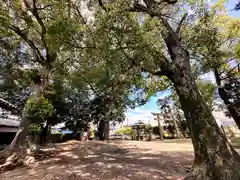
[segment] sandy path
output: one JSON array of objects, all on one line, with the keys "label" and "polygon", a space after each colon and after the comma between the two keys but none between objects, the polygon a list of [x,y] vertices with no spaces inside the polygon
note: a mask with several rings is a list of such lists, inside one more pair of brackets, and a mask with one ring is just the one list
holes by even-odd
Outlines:
[{"label": "sandy path", "polygon": [[171,141],[165,141],[164,143],[157,141],[149,142],[127,141],[99,142],[86,142],[85,143],[74,141],[57,145],[51,150],[57,154],[38,161],[40,163],[34,168],[29,168],[23,167],[0,174],[0,180],[55,180],[59,179],[64,180],[111,180],[156,180],[154,179],[163,180],[176,180],[186,175],[186,168],[191,165],[192,157],[192,145],[188,142],[181,142],[175,143]]}]

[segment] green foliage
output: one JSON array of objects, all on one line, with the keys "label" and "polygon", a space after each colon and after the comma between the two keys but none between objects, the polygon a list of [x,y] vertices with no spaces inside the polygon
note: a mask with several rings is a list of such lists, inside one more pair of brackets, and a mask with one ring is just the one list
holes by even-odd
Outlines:
[{"label": "green foliage", "polygon": [[115,133],[115,134],[122,135],[120,134],[127,135],[131,135],[132,129],[131,127],[123,127],[121,128],[116,130]]},{"label": "green foliage", "polygon": [[152,133],[153,131],[153,127],[150,125],[148,125],[146,126],[144,131],[147,133]]},{"label": "green foliage", "polygon": [[[131,2],[120,0],[105,5],[108,11],[96,8],[93,24],[87,23],[80,11],[78,2],[72,2],[71,7],[68,0],[53,0],[49,1],[37,1],[38,14],[30,13],[31,9],[23,9],[21,1],[14,1],[13,6],[9,6],[6,2],[1,2],[0,17],[0,23],[4,26],[0,26],[1,42],[4,38],[15,43],[5,43],[4,52],[4,57],[1,65],[3,70],[4,87],[11,87],[11,92],[5,93],[8,98],[16,99],[22,96],[14,92],[28,92],[22,103],[27,98],[31,91],[31,83],[23,83],[24,79],[30,82],[39,83],[42,76],[47,72],[49,82],[45,82],[43,95],[38,97],[32,97],[27,101],[25,109],[28,115],[34,119],[46,120],[52,117],[71,122],[75,126],[81,122],[93,121],[97,123],[102,119],[108,119],[118,122],[124,120],[124,113],[126,109],[131,108],[143,103],[156,92],[166,89],[171,83],[167,76],[156,77],[150,73],[160,71],[164,61],[171,61],[162,34],[165,30],[164,25],[158,18],[153,18],[145,13],[136,13],[125,11],[131,6]],[[219,34],[218,22],[226,17],[217,19],[213,10],[208,14],[201,1],[185,0],[178,2],[177,6],[169,6],[163,9],[159,6],[153,7],[154,11],[168,15],[172,21],[173,27],[190,7],[195,13],[187,18],[183,24],[179,35],[182,45],[190,54],[190,58],[195,60],[196,69],[200,69],[200,73],[212,71],[212,65],[221,63],[229,54],[219,50],[220,39]],[[199,85],[200,90],[209,105],[212,104],[213,85]],[[25,70],[24,65],[31,65],[37,68],[30,70]],[[223,70],[230,69],[224,62],[219,69]],[[228,27],[237,21],[228,21]],[[16,48],[16,44],[21,44],[20,50]],[[235,52],[238,56],[238,45]],[[15,82],[23,86],[19,88]],[[17,53],[11,53],[13,48]],[[17,69],[11,74],[13,68]],[[226,33],[231,28],[226,28]],[[219,4],[217,8],[223,8]],[[20,56],[15,59],[16,54]]]},{"label": "green foliage", "polygon": [[36,69],[32,69],[24,71],[24,74],[23,75],[28,82],[33,82],[39,84],[37,83],[41,83],[41,76],[40,72]]},{"label": "green foliage", "polygon": [[240,43],[238,43],[235,48],[235,53],[237,58],[240,59]]},{"label": "green foliage", "polygon": [[31,124],[28,129],[29,132],[32,133],[40,133],[41,129],[41,126],[38,124]]},{"label": "green foliage", "polygon": [[208,106],[212,109],[213,107],[214,96],[214,92],[216,89],[216,85],[210,82],[208,82],[198,81],[197,84],[200,91],[204,99]]},{"label": "green foliage", "polygon": [[41,121],[48,118],[52,116],[54,111],[54,108],[50,102],[45,98],[41,95],[39,96],[34,96],[29,98],[25,106],[25,112],[28,116],[30,118],[34,120]]},{"label": "green foliage", "polygon": [[183,136],[189,135],[189,129],[188,129],[186,120],[179,120],[181,121],[177,121],[179,130],[181,133],[181,134],[185,135]]}]

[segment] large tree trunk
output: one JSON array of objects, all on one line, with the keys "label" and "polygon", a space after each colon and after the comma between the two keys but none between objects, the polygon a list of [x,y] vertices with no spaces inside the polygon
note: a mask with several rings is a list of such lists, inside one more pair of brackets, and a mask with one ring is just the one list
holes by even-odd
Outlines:
[{"label": "large tree trunk", "polygon": [[169,77],[173,82],[176,90],[183,110],[187,121],[188,127],[191,133],[191,136],[194,149],[195,158],[192,171],[185,179],[186,180],[240,180],[240,157],[227,140],[224,134],[217,124],[210,110],[204,101],[202,97],[199,92],[194,79],[189,68],[183,69],[179,68]]},{"label": "large tree trunk", "polygon": [[105,122],[104,131],[104,140],[109,140],[109,128],[110,124],[109,121],[105,121],[104,124]]},{"label": "large tree trunk", "polygon": [[175,129],[177,138],[180,139],[180,137],[181,139],[180,134],[177,122],[176,121],[176,117],[175,119],[174,112],[173,114],[171,110],[170,109],[170,113],[169,113],[173,122],[174,128]]},{"label": "large tree trunk", "polygon": [[173,122],[176,133],[177,138],[180,139],[181,138],[178,126],[176,120],[174,116],[172,116],[173,120]]},{"label": "large tree trunk", "polygon": [[[0,165],[0,171],[3,171],[7,169],[12,169],[22,164],[23,164],[27,154],[28,145],[29,145],[27,140],[28,128],[31,123],[31,120],[29,119],[26,111],[25,108],[22,111],[20,125],[19,124],[19,129],[9,147],[2,152],[0,159],[2,163],[2,165]],[[35,84],[33,87],[33,92],[31,97],[37,97],[42,92],[42,88],[40,88],[42,84],[41,83],[39,88],[39,84]]]},{"label": "large tree trunk", "polygon": [[158,123],[158,127],[160,138],[160,140],[164,140],[164,137],[163,128],[160,122],[160,118],[158,114],[157,116],[158,120],[157,118]]},{"label": "large tree trunk", "polygon": [[226,105],[231,116],[234,120],[240,130],[240,113],[237,113],[234,108],[234,105],[231,105],[231,103],[229,99],[230,99],[228,94],[227,92],[222,85],[222,81],[220,77],[220,75],[217,68],[215,68],[214,71],[215,79],[218,86],[218,92],[220,97],[223,101],[225,105]]},{"label": "large tree trunk", "polygon": [[98,134],[99,140],[104,141],[104,134],[105,124],[104,120],[100,120],[98,127]]},{"label": "large tree trunk", "polygon": [[169,54],[171,58],[172,62],[165,61],[165,64],[161,68],[164,73],[173,83],[179,98],[187,123],[190,132],[194,150],[195,157],[192,170],[185,180],[240,180],[240,157],[227,140],[224,134],[219,127],[209,108],[200,94],[196,84],[195,79],[191,71],[189,54],[182,46],[177,33],[173,29],[167,21],[160,16],[161,21],[166,30],[162,32]]},{"label": "large tree trunk", "polygon": [[19,129],[15,136],[13,140],[7,149],[2,152],[3,153],[1,159],[2,165],[0,165],[0,171],[3,171],[8,169],[12,169],[20,165],[22,165],[24,160],[26,156],[28,145],[26,137],[27,137],[28,130],[29,124],[30,126],[30,121],[23,111],[22,115],[21,120],[19,127]]},{"label": "large tree trunk", "polygon": [[44,126],[46,127],[41,127],[40,140],[39,139],[40,143],[41,145],[42,143],[42,145],[46,143],[47,142],[47,138],[49,125],[48,123]]},{"label": "large tree trunk", "polygon": [[30,121],[28,117],[23,113],[19,127],[19,129],[10,145],[8,149],[15,150],[22,147],[25,142],[28,131],[28,128],[30,124]]}]

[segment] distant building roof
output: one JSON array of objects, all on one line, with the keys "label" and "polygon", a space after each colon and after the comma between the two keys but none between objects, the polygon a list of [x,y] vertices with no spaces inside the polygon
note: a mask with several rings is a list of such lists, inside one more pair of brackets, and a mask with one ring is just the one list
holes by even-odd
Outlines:
[{"label": "distant building roof", "polygon": [[220,125],[236,125],[233,119],[226,116],[225,115],[223,112],[219,111],[213,111],[213,115],[215,118],[218,124],[218,125],[222,126]]},{"label": "distant building roof", "polygon": [[0,118],[0,126],[5,126],[14,127],[18,127],[20,123],[20,121],[16,119],[4,118]]},{"label": "distant building roof", "polygon": [[16,114],[18,114],[19,109],[14,105],[9,102],[5,100],[0,97],[0,108],[5,109],[3,110],[11,111],[11,113]]}]

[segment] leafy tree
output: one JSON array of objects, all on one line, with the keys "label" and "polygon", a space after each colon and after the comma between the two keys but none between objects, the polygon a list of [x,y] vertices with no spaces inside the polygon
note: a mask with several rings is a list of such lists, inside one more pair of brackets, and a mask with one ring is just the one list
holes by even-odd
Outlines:
[{"label": "leafy tree", "polygon": [[[31,54],[31,58],[29,58],[25,64],[31,65],[32,62],[36,67],[36,71],[26,75],[31,78],[31,94],[30,98],[37,99],[41,97],[43,92],[48,84],[52,73],[55,69],[56,65],[54,64],[61,62],[65,56],[60,56],[62,52],[66,49],[69,41],[81,31],[78,31],[81,24],[75,21],[74,18],[70,18],[69,9],[66,5],[69,1],[39,1],[34,0],[30,1],[14,1],[11,3],[1,1],[0,17],[1,27],[0,33],[3,38],[15,42],[19,42],[23,46],[19,49],[24,49]],[[20,148],[24,147],[24,145],[27,133],[28,126],[32,123],[27,110],[32,108],[27,107],[32,103],[26,103],[21,114],[21,121],[19,130],[11,144],[7,154],[12,154],[16,157],[11,159],[13,162],[17,158],[21,164],[22,160],[18,158],[22,156],[22,154],[18,152],[26,152]]]},{"label": "leafy tree", "polygon": [[[158,99],[157,103],[160,108],[160,109],[162,112],[164,119],[169,119],[173,122],[173,127],[175,128],[170,128],[172,132],[172,134],[176,132],[177,138],[180,138],[180,134],[177,122],[175,116],[175,114],[173,114],[173,109],[171,108],[172,104],[172,101],[170,99],[166,98],[164,99]],[[172,126],[168,126],[171,127],[172,127]]]},{"label": "leafy tree", "polygon": [[[195,151],[195,159],[193,169],[185,179],[239,179],[239,170],[235,167],[239,166],[239,156],[229,143],[217,124],[209,108],[204,101],[199,91],[192,72],[191,67],[190,60],[196,56],[195,52],[205,50],[202,48],[197,48],[199,43],[201,45],[205,44],[209,47],[213,47],[216,40],[212,38],[212,32],[205,28],[204,20],[207,17],[208,11],[201,2],[197,2],[187,1],[176,1],[170,5],[164,1],[160,2],[144,0],[144,3],[136,1],[134,3],[119,1],[115,3],[103,5],[106,10],[101,11],[97,23],[98,27],[96,32],[104,38],[103,47],[111,51],[111,48],[125,56],[124,60],[118,62],[119,64],[132,65],[136,66],[142,71],[150,73],[159,76],[166,76],[173,84],[179,97],[180,103],[185,115]],[[191,8],[194,13],[190,17],[186,12],[188,10],[183,8]],[[144,17],[140,25],[137,14],[142,13]],[[219,158],[223,163],[219,166]],[[177,24],[171,19],[178,20]]]},{"label": "leafy tree", "polygon": [[214,99],[215,95],[214,92],[216,89],[216,85],[210,82],[208,82],[198,81],[197,83],[198,89],[199,87],[200,92],[202,95],[205,101],[211,110],[213,110],[214,106],[213,108],[214,104]]},{"label": "leafy tree", "polygon": [[121,135],[122,134],[127,135],[131,135],[132,129],[129,127],[122,127],[124,128],[117,129],[115,132],[115,134]]},{"label": "leafy tree", "polygon": [[[196,77],[192,70],[194,60],[206,60],[205,54],[214,59],[219,56],[217,35],[218,29],[208,29],[214,21],[208,16],[209,12],[201,1],[181,0],[183,1],[169,0],[156,1],[152,0],[134,1],[135,2],[121,0],[111,3],[103,3],[99,0],[99,6],[95,3],[93,15],[95,19],[92,23],[86,22],[78,8],[78,2],[62,1],[41,1],[34,0],[30,1],[16,1],[12,4],[1,2],[0,15],[1,26],[0,31],[4,38],[23,43],[32,58],[26,59],[28,63],[32,62],[36,67],[30,69],[37,69],[37,74],[30,73],[31,81],[31,98],[38,98],[43,96],[53,106],[55,97],[46,92],[47,88],[51,89],[51,80],[55,80],[57,72],[63,81],[63,87],[71,91],[63,95],[63,103],[73,107],[68,107],[72,119],[78,119],[82,121],[90,117],[100,123],[105,124],[109,119],[121,119],[123,110],[127,107],[132,107],[150,95],[130,99],[128,95],[137,90],[143,93],[153,94],[160,87],[168,83],[172,84],[177,94],[186,119],[194,147],[195,159],[192,171],[186,178],[187,180],[196,179],[203,179],[235,180],[239,179],[239,156],[229,143],[217,124],[209,108],[202,97],[196,82]],[[20,130],[10,147],[14,147],[15,154],[20,150],[24,142],[28,127],[31,122],[25,110],[30,108],[25,105],[22,115]],[[157,76],[154,81],[162,81],[153,85],[148,84],[146,74]],[[190,9],[194,11],[192,15],[185,13]],[[78,82],[71,83],[75,79],[86,79]],[[74,101],[78,94],[80,98]],[[147,88],[142,86],[144,81]],[[80,109],[84,113],[78,113]],[[139,19],[139,15],[144,18]]]},{"label": "leafy tree", "polygon": [[[237,99],[233,102],[234,97],[230,97],[230,94],[234,94],[234,88],[230,89],[228,86],[228,91],[225,87],[225,83],[227,85],[229,80],[234,79],[239,79],[239,59],[238,55],[239,29],[239,19],[229,17],[225,8],[224,7],[224,1],[216,1],[214,5],[212,6],[212,10],[206,13],[199,26],[203,27],[203,31],[201,31],[201,38],[205,33],[211,34],[211,44],[207,43],[208,39],[199,41],[200,43],[194,45],[192,50],[196,56],[195,58],[200,65],[200,71],[204,73],[209,72],[213,72],[216,82],[218,90],[219,96],[223,101],[227,108],[229,112],[237,124],[240,124],[240,118],[234,110],[230,105],[236,103]],[[224,22],[228,22],[225,25]]]}]

